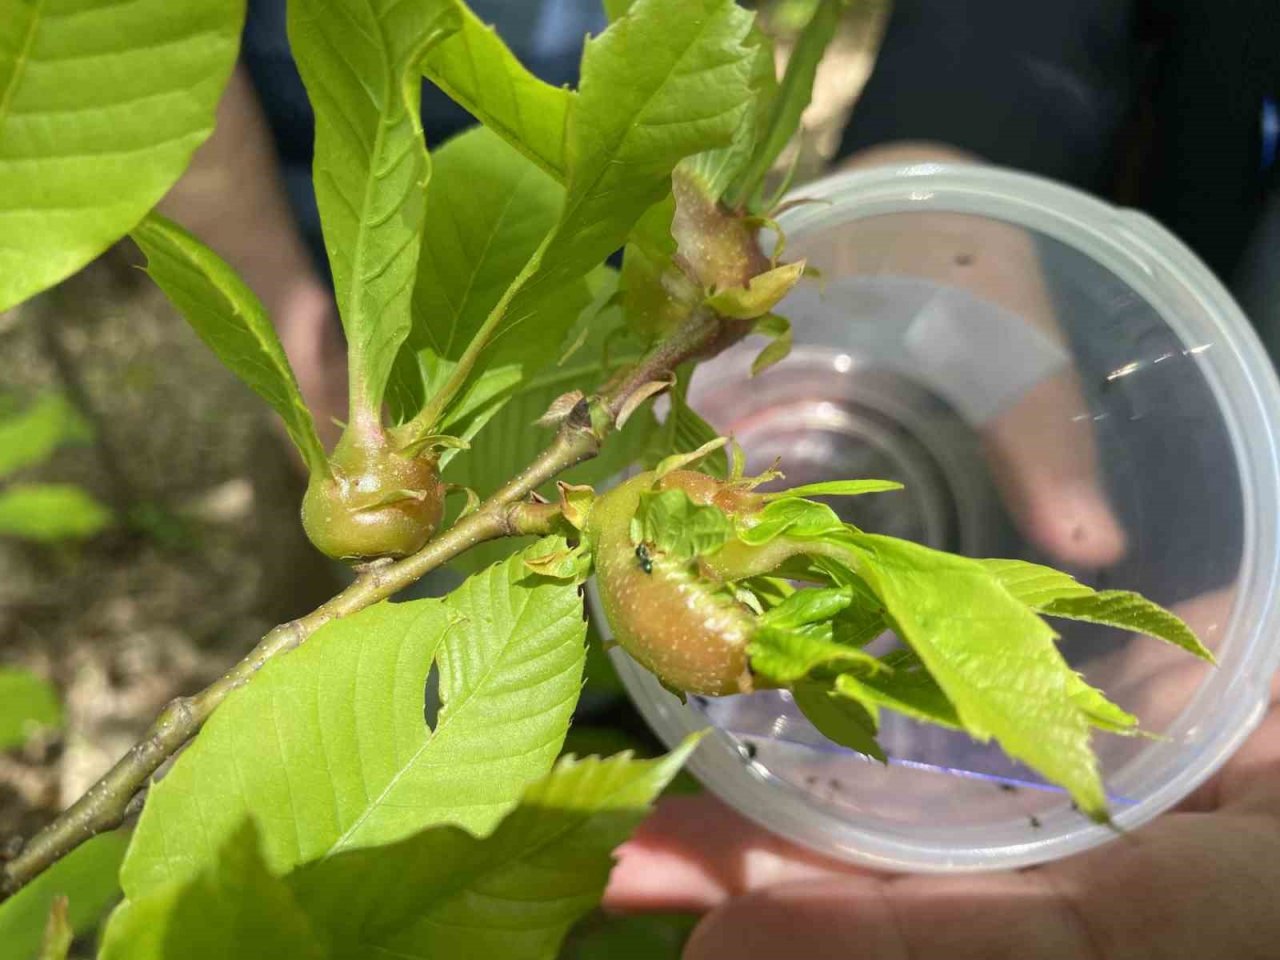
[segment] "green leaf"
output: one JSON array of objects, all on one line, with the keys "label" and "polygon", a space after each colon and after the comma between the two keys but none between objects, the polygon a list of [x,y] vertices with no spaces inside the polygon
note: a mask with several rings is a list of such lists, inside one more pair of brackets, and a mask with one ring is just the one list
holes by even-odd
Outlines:
[{"label": "green leaf", "polygon": [[565,180],[565,145],[567,121],[575,96],[571,91],[549,85],[528,71],[491,28],[484,25],[465,5],[461,5],[461,18],[459,30],[429,51],[421,64],[425,76],[476,118],[560,182]]},{"label": "green leaf", "polygon": [[695,504],[683,490],[672,489],[663,491],[647,491],[641,494],[637,511],[632,521],[632,542],[650,544],[658,551],[679,560],[692,560],[700,556],[714,552],[724,545],[733,535],[732,521],[716,506]]},{"label": "green leaf", "polygon": [[[616,307],[597,312],[589,307],[578,323],[586,338],[579,350],[563,364],[547,367],[517,387],[471,441],[471,449],[451,461],[447,478],[487,496],[525,467],[550,442],[554,431],[533,425],[558,397],[574,389],[591,389],[604,381],[615,365],[637,359],[640,353],[628,348],[605,350],[621,329],[622,319]],[[647,406],[633,414],[622,429],[611,435],[603,446],[600,455],[561,474],[558,479],[571,484],[599,485],[618,475],[642,456],[658,425]],[[453,568],[471,573],[509,554],[522,542],[508,538],[471,549],[452,562]],[[599,276],[593,275],[599,287],[595,302],[605,304],[614,289],[613,271],[601,271]],[[549,498],[556,496],[555,484],[550,483],[540,491]]]},{"label": "green leaf", "polygon": [[[686,401],[687,384],[694,368],[687,364],[679,373],[676,387],[669,392],[670,405],[666,418],[659,429],[653,433],[643,460],[648,465],[654,465],[669,458],[674,454],[691,452],[704,448],[720,436]],[[701,463],[701,471],[718,478],[724,479],[729,473],[728,457],[722,448],[711,452]]]},{"label": "green leaf", "polygon": [[858,703],[873,712],[885,707],[913,719],[952,729],[965,729],[950,700],[924,668],[918,664],[913,666],[894,666],[892,670],[870,675],[842,674],[834,680],[834,693]]},{"label": "green leaf", "polygon": [[721,199],[736,180],[742,176],[764,134],[779,89],[772,40],[754,23],[745,42],[753,51],[749,83],[752,93],[752,106],[745,114],[729,146],[699,154],[682,162],[681,170],[698,183],[705,194],[713,199]]},{"label": "green leaf", "polygon": [[526,566],[537,574],[580,584],[590,575],[592,561],[591,551],[585,543],[580,542],[570,547],[563,536],[548,536],[524,550],[522,555]]},{"label": "green leaf", "polygon": [[853,599],[852,589],[847,587],[803,589],[795,591],[765,613],[760,620],[763,624],[785,630],[823,621],[830,621],[849,607]]},{"label": "green leaf", "polygon": [[[805,261],[797,261],[781,265],[751,278],[745,287],[728,287],[712,293],[705,301],[706,306],[723,316],[744,320],[764,318],[800,280],[805,270]],[[759,323],[754,331],[780,339],[785,336],[789,348],[790,332],[789,324],[784,318],[774,316],[761,329]]]},{"label": "green leaf", "polygon": [[312,473],[327,471],[325,452],[278,337],[257,296],[215,252],[177,225],[152,212],[131,234],[147,258],[147,272],[221,361],[276,411]]},{"label": "green leaf", "polygon": [[57,448],[68,442],[84,442],[93,438],[89,425],[70,402],[60,394],[51,392],[42,395],[21,412],[0,420],[0,477],[5,477],[23,468],[44,463]]},{"label": "green leaf", "polygon": [[623,16],[628,12],[635,2],[635,0],[602,0],[602,4],[607,18],[611,23]]},{"label": "green leaf", "polygon": [[1136,593],[1109,589],[1087,596],[1061,598],[1044,605],[1039,611],[1045,615],[1089,622],[1133,631],[1169,642],[1210,663],[1216,662],[1212,653],[1204,647],[1191,629],[1176,615]]},{"label": "green leaf", "polygon": [[[744,51],[739,42],[752,18],[731,0],[640,0],[628,14],[587,45],[583,56],[581,90],[569,119],[567,150],[567,183],[560,218],[474,336],[436,401],[424,409],[413,429],[433,428],[440,403],[450,401],[479,370],[508,363],[523,363],[533,341],[557,343],[555,332],[540,319],[561,297],[564,288],[585,276],[625,242],[628,233],[645,212],[670,190],[670,173],[683,157],[727,140],[745,103]],[[690,104],[698,104],[691,120]]]},{"label": "green leaf", "polygon": [[753,377],[785,359],[791,352],[793,345],[793,334],[789,320],[776,314],[770,313],[758,317],[752,327],[752,333],[770,338],[770,342],[764,347],[752,362],[751,371]]},{"label": "green leaf", "polygon": [[244,12],[243,0],[133,0],[127,3],[86,3],[82,0],[9,0],[0,21],[0,238],[0,312],[71,275],[119,239],[159,201],[187,167],[193,153],[212,131],[217,103],[235,62]]},{"label": "green leaf", "polygon": [[37,956],[52,903],[57,896],[66,896],[69,902],[68,918],[73,931],[82,934],[94,928],[107,908],[120,892],[117,872],[129,841],[123,832],[110,832],[91,838],[0,905],[0,939],[6,960],[29,960]]},{"label": "green leaf", "polygon": [[229,833],[209,862],[196,875],[168,883],[140,898],[125,903],[113,914],[103,938],[100,960],[224,960],[234,957],[273,957],[303,960],[322,960],[332,955],[314,923],[299,906],[288,886],[268,870],[259,848],[258,833],[252,820],[244,820]]},{"label": "green leaf", "polygon": [[[446,599],[377,605],[324,626],[302,648],[268,663],[252,682],[229,698],[167,775],[152,788],[121,877],[128,897],[136,899],[166,883],[187,879],[216,859],[218,847],[251,815],[261,828],[264,856],[273,873],[349,850],[397,841],[431,825],[448,821],[471,831],[488,831],[516,802],[525,783],[547,772],[558,752],[581,685],[585,628],[577,585],[533,576],[518,555],[471,578]],[[434,659],[442,705],[432,731],[424,724],[424,688]]]},{"label": "green leaf", "polygon": [[52,902],[39,953],[39,960],[67,960],[74,938],[74,932],[69,921],[68,902],[66,896],[58,896]]},{"label": "green leaf", "polygon": [[844,524],[828,505],[789,496],[783,499],[773,500],[738,526],[738,538],[748,545],[761,545],[784,535],[793,540],[816,540],[835,534],[843,535],[846,529]]},{"label": "green leaf", "polygon": [[792,52],[779,90],[771,100],[768,120],[762,122],[756,149],[749,163],[728,192],[729,200],[736,205],[743,204],[754,194],[777,159],[799,128],[801,118],[811,99],[814,80],[818,66],[837,29],[846,0],[820,0],[816,10],[801,34]]},{"label": "green leaf", "polygon": [[81,488],[68,484],[13,484],[0,490],[0,535],[47,543],[93,537],[112,523],[111,512]]},{"label": "green leaf", "polygon": [[979,562],[1014,596],[1033,609],[1037,609],[1055,600],[1066,597],[1088,596],[1094,593],[1093,589],[1082,584],[1069,575],[1049,567],[1018,560],[998,559],[984,559]]},{"label": "green leaf", "polygon": [[855,600],[845,609],[836,615],[832,623],[834,640],[839,643],[851,646],[863,647],[884,633],[889,627],[882,607],[870,596],[865,596],[859,592],[855,592]]},{"label": "green leaf", "polygon": [[425,213],[425,187],[430,170],[419,114],[421,63],[426,52],[458,26],[458,10],[452,0],[371,0],[356,4],[333,4],[318,0],[293,0],[288,6],[288,39],[316,116],[314,175],[316,196],[350,357],[352,420],[378,416],[391,367],[410,327],[410,304]]},{"label": "green leaf", "polygon": [[788,685],[807,677],[817,668],[822,667],[858,665],[869,672],[875,672],[883,668],[879,660],[859,649],[834,642],[829,627],[822,629],[818,624],[808,628],[786,629],[763,626],[755,632],[748,647],[752,671],[782,685]]},{"label": "green leaf", "polygon": [[[427,398],[441,388],[456,364],[559,219],[564,189],[486,128],[476,128],[451,140],[433,156],[433,175],[428,190],[429,217],[424,232],[413,297],[413,327],[397,361],[390,398],[402,419],[416,415]],[[435,426],[448,429],[552,360],[563,337],[591,300],[585,281],[579,276],[536,305],[527,319],[529,336],[520,338],[518,352],[490,358],[490,362],[511,364],[511,375],[499,378],[496,389],[461,397]],[[434,362],[445,361],[425,385],[419,372],[422,352],[429,350]],[[489,336],[500,336],[505,328],[500,325]]]},{"label": "green leaf", "polygon": [[507,960],[551,960],[572,923],[598,903],[612,866],[612,852],[633,831],[657,795],[680,768],[697,741],[690,741],[660,760],[633,760],[628,753],[608,759],[562,760],[548,777],[529,786],[516,809],[489,836],[477,837],[453,826],[441,826],[393,846],[352,852],[302,868],[288,880],[312,916],[326,919],[339,957],[380,956],[414,958],[492,957]]},{"label": "green leaf", "polygon": [[1086,683],[1078,674],[1072,685],[1072,697],[1079,707],[1088,717],[1092,725],[1111,733],[1121,735],[1138,735],[1138,718],[1129,713],[1107,699],[1100,691]]},{"label": "green leaf", "polygon": [[752,51],[743,44],[754,18],[731,0],[639,0],[600,36],[589,40],[584,51],[579,98],[569,120],[567,206],[557,259],[594,262],[621,246],[633,224],[670,190],[670,173],[684,157],[729,143],[749,105],[751,93],[748,83]]},{"label": "green leaf", "polygon": [[980,562],[939,552],[901,540],[858,533],[848,537],[861,557],[855,568],[884,604],[900,637],[909,645],[952,704],[965,729],[979,741],[994,737],[1009,756],[1022,761],[1071,793],[1081,809],[1094,818],[1106,818],[1106,805],[1095,757],[1090,746],[1089,721],[1073,697],[1075,675],[1057,650],[1053,630],[1002,586],[999,580]]},{"label": "green leaf", "polygon": [[1068,575],[1047,567],[1015,560],[987,560],[982,562],[1012,595],[1043,615],[1090,622],[1136,632],[1171,643],[1210,663],[1216,662],[1212,653],[1204,647],[1187,624],[1171,612],[1136,593],[1116,590],[1096,592]]},{"label": "green leaf", "polygon": [[886,755],[876,740],[877,722],[873,713],[856,701],[834,694],[829,683],[817,681],[801,681],[791,689],[797,707],[821,734],[836,743],[877,759],[883,763],[888,761]]},{"label": "green leaf", "polygon": [[0,668],[0,750],[23,745],[35,733],[43,729],[62,727],[63,718],[60,701],[52,684],[35,674],[22,670]]},{"label": "green leaf", "polygon": [[786,490],[762,494],[766,499],[773,500],[788,498],[824,496],[855,496],[876,493],[903,490],[903,484],[893,481],[870,479],[861,480],[845,480],[827,481],[804,485]]}]

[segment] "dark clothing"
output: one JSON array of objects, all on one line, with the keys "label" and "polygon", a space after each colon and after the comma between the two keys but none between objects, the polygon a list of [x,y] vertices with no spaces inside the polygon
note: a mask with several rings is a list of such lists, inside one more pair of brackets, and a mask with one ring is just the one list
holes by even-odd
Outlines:
[{"label": "dark clothing", "polygon": [[937,140],[976,153],[992,162],[1061,180],[1112,200],[1142,207],[1173,230],[1224,278],[1230,277],[1263,208],[1266,191],[1280,182],[1273,133],[1265,133],[1266,103],[1280,101],[1280,2],[1266,0],[896,0],[876,66],[843,137],[842,155],[893,139]]},{"label": "dark clothing", "polygon": [[[291,206],[319,271],[329,275],[311,178],[314,129],[312,112],[288,44],[285,0],[249,0],[241,54],[263,107],[275,141]],[[559,85],[575,83],[584,36],[602,30],[606,22],[599,0],[470,0],[470,6],[484,21],[494,23],[520,59],[545,81]],[[423,124],[428,144],[435,147],[473,123],[471,116],[435,87],[424,82],[422,102]]]}]

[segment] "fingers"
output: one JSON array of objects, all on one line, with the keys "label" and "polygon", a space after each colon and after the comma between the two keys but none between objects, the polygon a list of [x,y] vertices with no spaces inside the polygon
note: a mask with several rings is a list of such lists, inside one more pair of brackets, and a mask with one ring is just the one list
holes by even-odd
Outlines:
[{"label": "fingers", "polygon": [[749,957],[753,960],[806,960],[871,958],[889,960],[985,960],[1000,957],[1032,957],[1042,960],[1095,957],[1088,932],[1052,889],[1011,873],[967,878],[917,878],[897,881],[871,877],[817,880],[761,891],[734,900],[708,915],[696,929],[685,949],[685,960],[718,960],[729,957]]},{"label": "fingers", "polygon": [[1275,957],[1280,938],[1280,917],[1274,909],[1273,893],[1280,881],[1280,829],[1275,818],[1216,814],[1168,816],[1153,828],[1060,864],[1021,872],[949,877],[838,874],[749,891],[708,913],[686,947],[685,960],[737,957],[765,960],[788,958],[910,958],[914,960],[958,960],[1030,956],[1043,960],[1178,960],[1189,957],[1211,960]]},{"label": "fingers", "polygon": [[784,883],[859,873],[857,868],[798,848],[734,813],[710,795],[665,798],[628,843],[617,850],[618,862],[612,873],[604,901],[607,909],[633,911],[706,911],[742,893]]},{"label": "fingers", "polygon": [[1127,548],[1125,533],[1107,501],[1099,476],[1091,419],[1072,419],[1086,413],[1074,374],[1068,372],[1046,379],[1026,393],[1015,405],[993,418],[983,428],[984,451],[1002,498],[1023,535],[1033,544],[1050,554],[1057,562],[1068,566],[1103,567],[1121,560]]}]

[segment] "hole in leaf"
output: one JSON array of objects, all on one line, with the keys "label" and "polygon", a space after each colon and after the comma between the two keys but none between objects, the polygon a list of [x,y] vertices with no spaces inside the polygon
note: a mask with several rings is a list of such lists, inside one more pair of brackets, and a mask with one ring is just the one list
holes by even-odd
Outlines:
[{"label": "hole in leaf", "polygon": [[428,729],[434,731],[442,704],[440,693],[440,680],[438,663],[433,661],[427,677],[424,689],[424,719]]}]

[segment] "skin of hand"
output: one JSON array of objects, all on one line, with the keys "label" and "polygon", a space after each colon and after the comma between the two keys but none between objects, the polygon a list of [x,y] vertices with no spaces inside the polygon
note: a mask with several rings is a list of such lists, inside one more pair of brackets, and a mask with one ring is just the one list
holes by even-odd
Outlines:
[{"label": "skin of hand", "polygon": [[[1069,369],[1040,382],[981,427],[983,449],[1004,502],[1024,536],[1066,566],[1093,568],[1108,566],[1125,554],[1127,539],[1103,492],[1091,422],[1076,373]],[[1021,228],[984,218],[951,213],[919,213],[911,217],[869,218],[830,252],[831,263],[818,263],[836,275],[881,274],[913,277],[964,290],[1019,317],[1055,342],[1063,342],[1032,239]],[[932,163],[962,164],[975,162],[975,156],[938,143],[900,142],[869,149],[847,160],[844,170]]]},{"label": "skin of hand", "polygon": [[244,66],[237,66],[220,101],[215,131],[197,152],[189,169],[160,204],[160,211],[192,232],[228,262],[258,295],[275,325],[306,402],[312,409],[322,441],[331,449],[341,431],[333,419],[346,416],[346,354],[330,291],[314,270],[287,203],[267,125]]},{"label": "skin of hand", "polygon": [[880,874],[836,862],[792,846],[734,814],[709,796],[667,798],[619,854],[604,903],[614,911],[688,911],[706,914],[686,945],[684,960],[740,957],[755,960],[858,960],[983,960],[1030,957],[1047,960],[1273,960],[1280,955],[1280,913],[1275,896],[1280,887],[1280,709],[1273,707],[1241,750],[1179,809],[1083,855],[1022,871],[953,876]]}]

